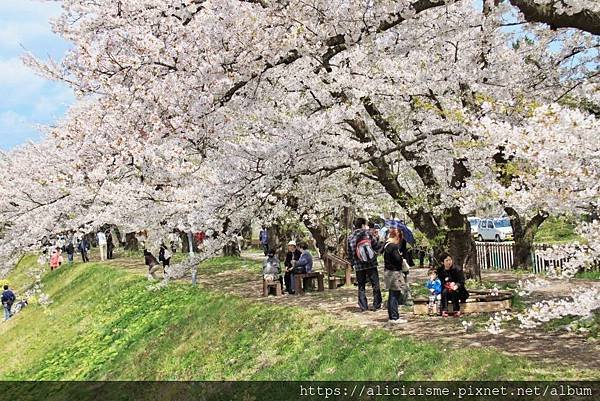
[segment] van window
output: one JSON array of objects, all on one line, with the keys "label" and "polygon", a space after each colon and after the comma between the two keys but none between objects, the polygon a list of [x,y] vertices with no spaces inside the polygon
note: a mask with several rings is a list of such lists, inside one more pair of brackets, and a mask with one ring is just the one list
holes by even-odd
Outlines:
[{"label": "van window", "polygon": [[490,220],[488,220],[487,224],[487,228],[489,229],[493,229],[494,227],[493,222]]}]

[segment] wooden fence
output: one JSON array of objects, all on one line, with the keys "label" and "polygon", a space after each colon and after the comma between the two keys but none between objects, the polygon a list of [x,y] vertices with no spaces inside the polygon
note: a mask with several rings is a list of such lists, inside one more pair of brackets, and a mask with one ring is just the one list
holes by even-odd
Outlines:
[{"label": "wooden fence", "polygon": [[[488,269],[507,270],[511,269],[514,259],[514,242],[476,242],[476,247],[478,262],[481,269]],[[562,269],[563,265],[568,259],[564,258],[560,259],[547,259],[541,256],[538,251],[546,249],[548,245],[542,244],[534,244],[531,254],[529,267],[536,273],[543,273],[547,272],[549,268],[556,269]]]}]

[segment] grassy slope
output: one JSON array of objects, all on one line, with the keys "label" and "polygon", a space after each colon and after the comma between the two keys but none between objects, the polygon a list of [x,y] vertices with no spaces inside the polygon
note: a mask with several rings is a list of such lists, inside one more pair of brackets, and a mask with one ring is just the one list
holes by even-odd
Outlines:
[{"label": "grassy slope", "polygon": [[[141,277],[98,264],[76,265],[72,268],[62,268],[44,278],[45,288],[55,302],[47,310],[36,305],[28,308],[7,323],[0,325],[0,336],[3,340],[0,346],[0,378],[20,380],[135,380],[146,379],[169,380],[261,380],[295,380],[360,379],[364,380],[475,379],[535,379],[599,377],[597,372],[577,372],[551,367],[544,369],[523,359],[504,355],[496,351],[473,349],[445,351],[430,343],[392,336],[384,330],[353,329],[341,327],[315,312],[285,307],[268,306],[180,284],[158,291],[146,290],[148,282]],[[21,271],[34,260],[25,259],[16,271]]]}]

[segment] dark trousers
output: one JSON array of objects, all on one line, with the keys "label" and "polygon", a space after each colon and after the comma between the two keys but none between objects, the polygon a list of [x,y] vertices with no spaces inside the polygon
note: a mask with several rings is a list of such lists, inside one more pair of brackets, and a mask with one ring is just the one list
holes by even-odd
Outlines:
[{"label": "dark trousers", "polygon": [[269,248],[268,244],[262,244],[263,252],[264,252],[264,256],[267,256]]},{"label": "dark trousers", "polygon": [[389,290],[388,303],[388,316],[390,320],[398,320],[400,316],[399,315],[399,306],[402,300],[402,291]]},{"label": "dark trousers", "polygon": [[377,267],[370,269],[356,271],[356,278],[358,285],[358,303],[361,310],[368,310],[368,303],[366,295],[366,284],[369,280],[373,289],[373,305],[375,310],[381,308],[382,302],[382,297],[380,288],[380,284]]},{"label": "dark trousers", "polygon": [[286,271],[284,275],[285,290],[290,294],[294,291],[292,280],[292,272],[290,272]]},{"label": "dark trousers", "polygon": [[84,252],[81,252],[82,260],[85,264],[85,262],[89,262],[89,259],[86,251],[82,251]]},{"label": "dark trousers", "polygon": [[114,246],[110,246],[110,244],[107,248],[107,259],[113,259],[113,254]]},{"label": "dark trousers", "polygon": [[448,311],[448,304],[450,300],[453,305],[453,311],[455,312],[460,311],[459,296],[458,291],[450,291],[444,287],[441,294],[441,311]]}]

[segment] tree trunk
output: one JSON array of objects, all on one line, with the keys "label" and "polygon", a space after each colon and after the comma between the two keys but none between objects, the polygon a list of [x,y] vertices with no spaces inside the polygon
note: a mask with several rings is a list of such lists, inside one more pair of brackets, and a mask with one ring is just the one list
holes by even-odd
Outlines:
[{"label": "tree trunk", "polygon": [[311,222],[306,220],[304,224],[311,234],[316,243],[316,247],[319,253],[320,258],[321,257],[329,252],[326,244],[326,240],[328,237],[327,229],[324,225],[320,223],[316,225],[311,225]]},{"label": "tree trunk", "polygon": [[136,251],[139,249],[139,245],[138,241],[136,237],[136,232],[131,232],[133,233],[127,233],[125,238],[125,242],[124,249],[127,250],[132,251]]},{"label": "tree trunk", "polygon": [[512,269],[522,268],[526,268],[530,266],[530,256],[532,251],[534,238],[540,226],[547,218],[548,214],[542,211],[539,212],[523,227],[524,222],[519,214],[512,207],[506,207],[505,212],[510,216],[511,224],[513,229],[514,243],[514,255]]},{"label": "tree trunk", "polygon": [[223,251],[223,255],[226,256],[237,257],[241,257],[240,252],[236,241],[232,239],[224,246]]},{"label": "tree trunk", "polygon": [[336,252],[339,257],[346,259],[348,259],[348,249],[347,240],[350,234],[353,230],[353,225],[355,217],[355,213],[354,208],[350,207],[344,207],[341,214],[341,218],[340,231],[339,236],[337,240],[337,250]]},{"label": "tree trunk", "polygon": [[467,278],[474,278],[481,279],[481,274],[476,254],[475,244],[471,236],[470,226],[465,215],[461,214],[458,206],[444,211],[442,224],[438,224],[429,213],[421,213],[419,212],[411,213],[410,216],[417,229],[424,233],[432,245],[435,261],[432,265],[438,268],[443,262],[440,257],[443,252],[448,252],[452,257],[455,265],[462,267]]}]

